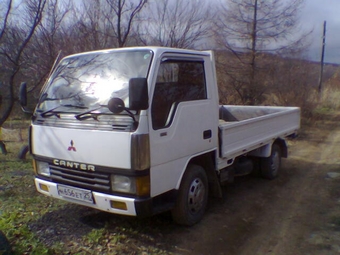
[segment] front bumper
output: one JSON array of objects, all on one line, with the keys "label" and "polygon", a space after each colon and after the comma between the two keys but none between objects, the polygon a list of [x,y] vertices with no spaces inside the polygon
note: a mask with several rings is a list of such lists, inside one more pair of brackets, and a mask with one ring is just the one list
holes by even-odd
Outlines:
[{"label": "front bumper", "polygon": [[[37,191],[45,195],[60,199],[66,201],[82,205],[104,211],[117,214],[133,216],[138,216],[136,209],[136,203],[140,204],[142,202],[132,198],[122,197],[120,196],[110,195],[94,191],[92,191],[92,195],[95,203],[90,203],[70,198],[59,195],[57,187],[57,184],[52,182],[40,179],[36,177],[35,180],[35,184]],[[112,201],[117,202],[126,203],[126,210],[118,209],[111,207]],[[47,191],[41,188],[43,187],[47,187]],[[148,204],[147,200],[144,202]]]}]

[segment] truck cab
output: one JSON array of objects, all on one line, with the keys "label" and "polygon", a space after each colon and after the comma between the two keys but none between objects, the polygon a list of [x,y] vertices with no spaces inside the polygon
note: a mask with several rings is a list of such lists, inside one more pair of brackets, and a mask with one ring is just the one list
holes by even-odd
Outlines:
[{"label": "truck cab", "polygon": [[[62,59],[49,78],[42,91],[34,113],[30,130],[30,149],[34,159],[36,189],[43,194],[113,213],[136,216],[145,216],[171,209],[175,205],[183,176],[189,165],[214,157],[218,146],[218,100],[213,57],[212,52],[198,52],[176,49],[152,48],[130,48],[98,51],[73,55]],[[197,191],[202,198],[194,203],[204,202],[208,192],[197,187]]]}]

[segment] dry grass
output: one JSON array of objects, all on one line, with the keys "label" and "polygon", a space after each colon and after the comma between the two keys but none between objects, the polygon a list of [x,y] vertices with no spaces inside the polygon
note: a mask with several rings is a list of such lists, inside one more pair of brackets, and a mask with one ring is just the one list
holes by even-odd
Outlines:
[{"label": "dry grass", "polygon": [[340,108],[340,88],[335,87],[331,86],[328,86],[323,90],[322,95],[320,102],[320,106],[324,108],[327,108],[333,110],[339,110]]}]

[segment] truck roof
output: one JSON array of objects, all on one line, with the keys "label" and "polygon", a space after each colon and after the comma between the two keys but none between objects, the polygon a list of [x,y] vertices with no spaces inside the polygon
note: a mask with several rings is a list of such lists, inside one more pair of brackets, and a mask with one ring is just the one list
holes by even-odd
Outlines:
[{"label": "truck roof", "polygon": [[156,55],[160,55],[164,53],[170,53],[189,54],[207,56],[211,55],[211,51],[203,51],[187,49],[175,48],[170,47],[152,46],[145,46],[141,47],[131,47],[115,48],[99,50],[91,51],[84,52],[70,55],[65,58],[71,57],[90,54],[95,53],[107,53],[112,52],[127,51],[144,50],[148,50],[153,51]]}]

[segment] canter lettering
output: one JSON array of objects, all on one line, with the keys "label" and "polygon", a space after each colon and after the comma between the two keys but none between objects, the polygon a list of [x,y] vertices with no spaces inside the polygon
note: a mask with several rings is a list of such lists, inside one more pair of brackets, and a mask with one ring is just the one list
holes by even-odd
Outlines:
[{"label": "canter lettering", "polygon": [[73,169],[89,171],[95,171],[95,167],[96,166],[87,164],[75,162],[62,160],[56,159],[54,159],[53,162],[53,164],[57,166],[61,166]]}]

